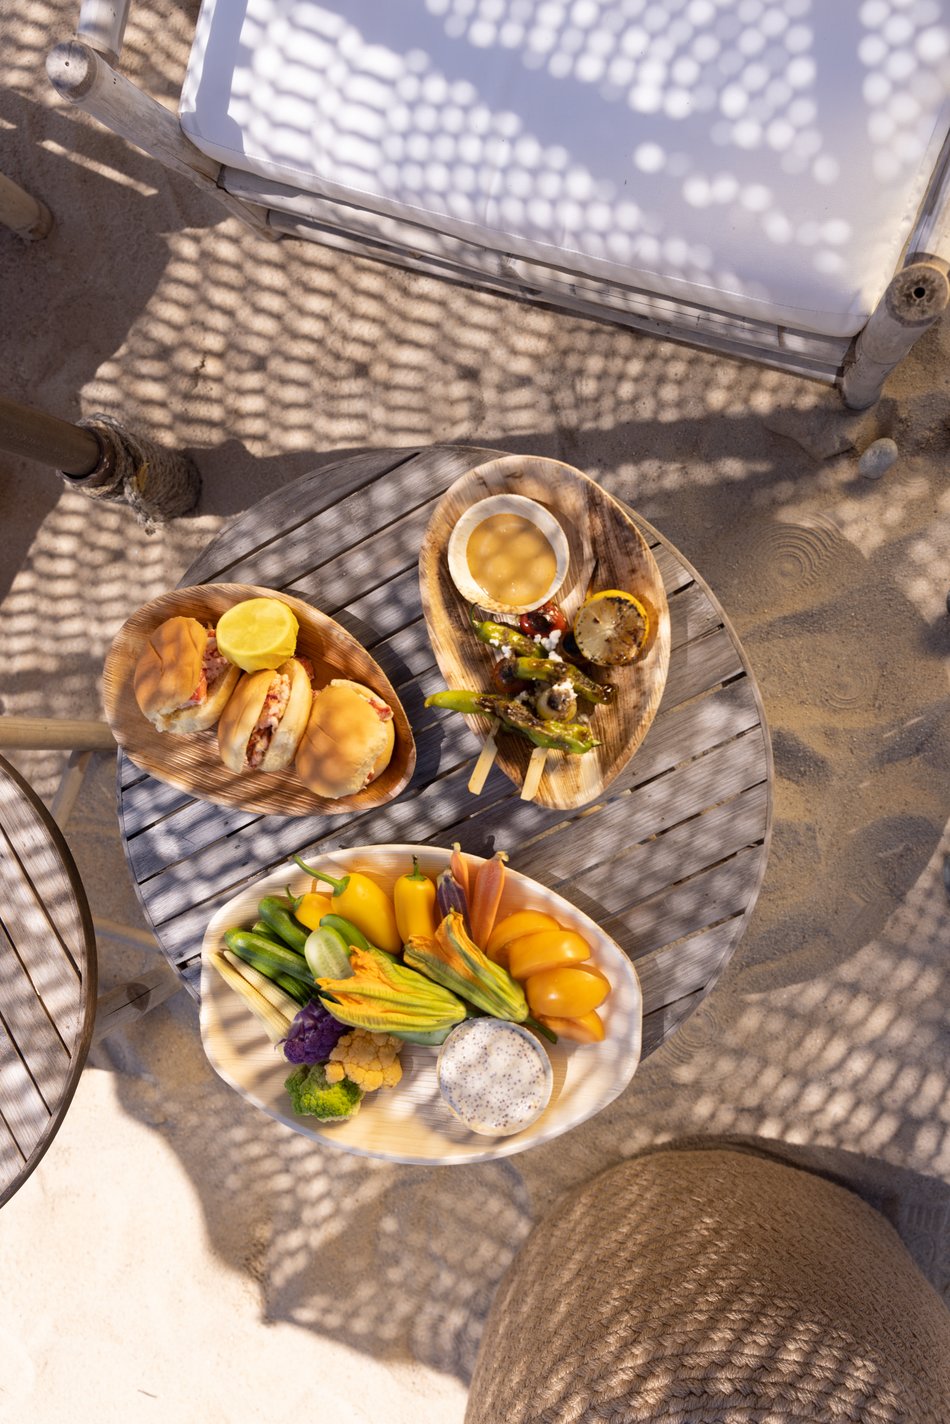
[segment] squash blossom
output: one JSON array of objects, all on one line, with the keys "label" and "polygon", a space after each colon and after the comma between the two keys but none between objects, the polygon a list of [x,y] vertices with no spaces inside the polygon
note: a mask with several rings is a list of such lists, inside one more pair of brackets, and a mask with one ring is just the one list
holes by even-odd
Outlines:
[{"label": "squash blossom", "polygon": [[354,945],[350,950],[351,976],[340,980],[320,978],[316,981],[318,989],[331,997],[325,1000],[326,1006],[335,1018],[352,1027],[416,1040],[436,1042],[467,1016],[467,1006],[445,987],[398,963],[389,955],[374,948],[367,950]]},{"label": "squash blossom", "polygon": [[465,931],[463,915],[454,909],[444,917],[433,939],[413,938],[403,947],[406,963],[464,998],[484,1012],[497,1018],[522,1023],[529,1017],[529,1009],[523,990],[502,967],[489,959]]}]

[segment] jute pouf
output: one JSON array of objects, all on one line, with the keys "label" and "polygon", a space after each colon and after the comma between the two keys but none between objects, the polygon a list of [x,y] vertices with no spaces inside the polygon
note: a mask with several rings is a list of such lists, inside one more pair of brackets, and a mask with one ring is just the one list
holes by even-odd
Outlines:
[{"label": "jute pouf", "polygon": [[947,1424],[950,1419],[950,1314],[886,1220],[852,1193],[819,1177],[751,1152],[708,1150],[663,1150],[622,1163],[583,1185],[532,1231],[498,1289],[484,1331],[470,1392],[465,1424],[573,1424],[578,1421],[696,1424],[843,1424]]}]

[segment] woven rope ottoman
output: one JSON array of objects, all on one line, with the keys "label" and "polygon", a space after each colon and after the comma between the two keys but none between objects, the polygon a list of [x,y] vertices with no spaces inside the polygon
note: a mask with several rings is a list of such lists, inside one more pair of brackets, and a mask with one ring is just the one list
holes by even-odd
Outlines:
[{"label": "woven rope ottoman", "polygon": [[947,1424],[950,1419],[950,1314],[887,1222],[852,1193],[819,1177],[752,1152],[710,1149],[658,1151],[609,1169],[576,1191],[534,1229],[498,1288],[484,1331],[470,1392],[465,1424],[571,1424],[607,1420],[614,1424],[843,1424]]}]

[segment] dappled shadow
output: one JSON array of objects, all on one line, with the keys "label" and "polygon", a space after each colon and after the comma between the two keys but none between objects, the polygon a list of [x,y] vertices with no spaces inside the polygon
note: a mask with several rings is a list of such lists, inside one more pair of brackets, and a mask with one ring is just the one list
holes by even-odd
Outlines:
[{"label": "dappled shadow", "polygon": [[[577,465],[632,504],[677,544],[710,582],[743,637],[776,740],[776,829],[769,875],[739,954],[712,994],[608,1110],[565,1138],[500,1164],[428,1170],[361,1161],[295,1136],[246,1104],[214,1076],[200,1046],[194,1005],[183,996],[96,1051],[95,1064],[114,1068],[122,1106],[172,1146],[194,1189],[217,1257],[255,1286],[263,1320],[283,1320],[389,1360],[414,1360],[468,1379],[483,1316],[500,1275],[534,1219],[597,1169],[677,1133],[750,1135],[852,1154],[852,1178],[914,1204],[921,1177],[948,1178],[945,905],[936,870],[948,805],[938,748],[946,743],[946,677],[940,665],[948,545],[945,476],[945,333],[932,331],[890,383],[902,463],[878,484],[857,483],[851,455],[821,463],[762,423],[776,408],[811,410],[818,388],[796,379],[298,243],[269,244],[245,231],[182,181],[40,94],[43,53],[73,28],[74,5],[33,5],[31,22],[5,18],[12,81],[0,112],[17,144],[19,177],[55,210],[59,236],[30,250],[0,241],[5,321],[12,322],[10,393],[64,416],[103,409],[160,442],[195,449],[206,481],[199,513],[147,538],[124,507],[95,506],[28,462],[4,462],[0,496],[4,526],[2,711],[21,714],[98,715],[101,665],[113,633],[135,607],[173,585],[232,514],[343,451],[446,441],[551,455]],[[169,103],[177,91],[195,10],[133,5],[123,69]],[[118,919],[136,911],[115,825],[111,769],[73,848],[84,877]],[[916,1254],[942,1290],[947,1280],[936,1217],[921,1210]],[[63,758],[44,753],[24,759],[39,789],[54,787]],[[104,982],[119,976],[126,960],[103,944]],[[352,615],[385,635],[379,606]],[[411,554],[403,567],[402,599],[413,586]]]}]

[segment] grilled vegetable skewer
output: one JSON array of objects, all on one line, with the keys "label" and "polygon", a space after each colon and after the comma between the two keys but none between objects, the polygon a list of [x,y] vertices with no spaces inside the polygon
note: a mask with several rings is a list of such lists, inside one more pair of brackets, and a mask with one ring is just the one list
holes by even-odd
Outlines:
[{"label": "grilled vegetable skewer", "polygon": [[612,701],[615,689],[612,684],[599,684],[571,664],[552,659],[520,656],[514,662],[514,670],[516,677],[526,682],[543,682],[549,684],[565,681],[569,683],[577,695],[592,703],[606,704]]},{"label": "grilled vegetable skewer", "polygon": [[498,749],[496,735],[501,725],[500,718],[496,717],[492,720],[488,735],[477,760],[468,783],[468,791],[473,794],[480,794],[496,757]]},{"label": "grilled vegetable skewer", "polygon": [[537,746],[569,752],[576,755],[584,754],[600,744],[588,724],[577,722],[544,721],[533,713],[528,707],[518,701],[467,689],[450,689],[430,695],[425,702],[426,707],[435,706],[469,715],[495,715],[507,726],[522,733]]},{"label": "grilled vegetable skewer", "polygon": [[523,782],[520,794],[520,799],[531,801],[538,790],[548,754],[548,749],[537,745],[532,752]]}]

